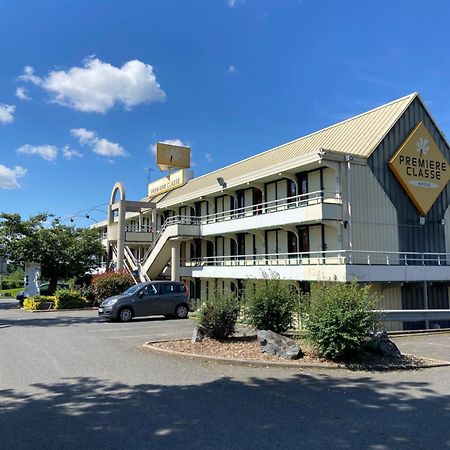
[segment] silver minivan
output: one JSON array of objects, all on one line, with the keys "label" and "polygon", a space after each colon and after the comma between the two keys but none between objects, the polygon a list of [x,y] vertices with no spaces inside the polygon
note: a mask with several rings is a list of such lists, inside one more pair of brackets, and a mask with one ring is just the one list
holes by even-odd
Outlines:
[{"label": "silver minivan", "polygon": [[180,319],[184,319],[188,317],[189,309],[189,294],[186,287],[183,282],[161,281],[151,281],[132,286],[122,293],[105,299],[100,305],[98,309],[98,313],[99,317],[110,319],[117,319],[123,322],[128,322],[134,317],[140,317],[156,315],[163,315],[167,317],[172,317]]}]

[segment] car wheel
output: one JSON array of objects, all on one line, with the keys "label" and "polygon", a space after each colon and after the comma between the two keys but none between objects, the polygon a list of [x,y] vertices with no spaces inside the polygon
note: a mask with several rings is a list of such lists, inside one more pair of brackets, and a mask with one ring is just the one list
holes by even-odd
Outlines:
[{"label": "car wheel", "polygon": [[179,305],[176,307],[175,314],[176,318],[179,319],[186,319],[188,316],[189,311],[187,306],[185,305]]},{"label": "car wheel", "polygon": [[118,319],[122,322],[128,322],[133,318],[133,314],[131,309],[127,307],[121,309],[118,315]]}]

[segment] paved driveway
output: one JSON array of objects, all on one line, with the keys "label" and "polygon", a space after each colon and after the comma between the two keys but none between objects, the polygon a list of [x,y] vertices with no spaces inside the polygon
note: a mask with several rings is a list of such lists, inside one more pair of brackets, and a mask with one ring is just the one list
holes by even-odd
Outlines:
[{"label": "paved driveway", "polygon": [[180,337],[191,335],[191,321],[148,320],[123,324],[100,322],[94,312],[52,313],[28,313],[14,309],[2,300],[0,306],[0,449],[7,449],[220,449],[412,449],[450,449],[450,371],[448,367],[425,370],[384,373],[366,373],[319,370],[305,372],[289,369],[238,367],[172,358],[146,351],[140,345],[147,340],[175,332]]},{"label": "paved driveway", "polygon": [[450,361],[450,332],[448,333],[420,334],[408,336],[403,336],[394,338],[394,341],[402,352],[430,358],[438,359],[446,361]]}]

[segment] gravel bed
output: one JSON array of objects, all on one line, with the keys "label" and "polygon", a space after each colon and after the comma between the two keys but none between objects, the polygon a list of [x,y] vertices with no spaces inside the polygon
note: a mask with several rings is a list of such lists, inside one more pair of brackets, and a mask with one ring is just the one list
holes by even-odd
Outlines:
[{"label": "gravel bed", "polygon": [[206,339],[201,342],[193,343],[189,340],[183,340],[164,342],[150,343],[154,347],[189,354],[245,360],[252,361],[285,362],[301,365],[320,365],[324,367],[344,367],[353,370],[385,370],[416,369],[429,367],[437,362],[408,355],[404,355],[400,358],[390,358],[372,354],[366,354],[360,359],[338,363],[321,358],[317,353],[312,346],[305,342],[298,342],[305,356],[296,360],[289,360],[266,354],[261,352],[259,345],[255,337],[247,337],[234,337],[226,341],[218,341],[210,339]]}]

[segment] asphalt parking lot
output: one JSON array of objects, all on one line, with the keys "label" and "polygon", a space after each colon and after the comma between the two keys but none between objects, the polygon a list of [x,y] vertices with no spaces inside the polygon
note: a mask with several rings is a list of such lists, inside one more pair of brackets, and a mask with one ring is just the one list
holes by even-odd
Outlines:
[{"label": "asphalt parking lot", "polygon": [[412,354],[418,356],[441,360],[446,361],[450,361],[450,332],[445,333],[418,334],[406,336],[400,336],[393,338],[394,341],[402,352],[403,353]]},{"label": "asphalt parking lot", "polygon": [[[414,371],[378,372],[357,372],[321,369],[307,370],[225,365],[172,357],[148,351],[141,346],[146,341],[190,337],[194,325],[192,320],[168,320],[157,318],[133,321],[125,324],[104,321],[96,316],[96,311],[33,313],[17,310],[15,302],[0,299],[0,448],[73,450],[106,448],[110,449],[227,449],[231,448],[286,449],[308,448],[321,449],[411,449],[450,448],[450,432],[445,425],[450,419],[450,366]],[[418,348],[422,337],[429,342],[430,336],[401,338],[401,350]],[[442,346],[450,341],[448,336],[438,338]]]}]

